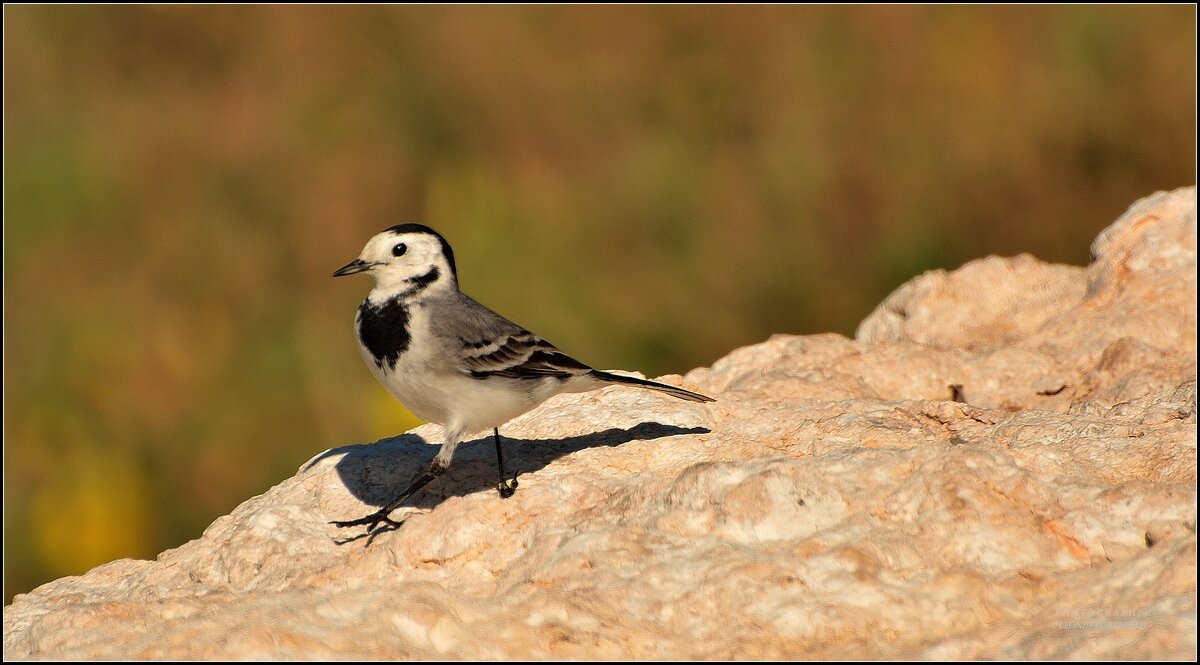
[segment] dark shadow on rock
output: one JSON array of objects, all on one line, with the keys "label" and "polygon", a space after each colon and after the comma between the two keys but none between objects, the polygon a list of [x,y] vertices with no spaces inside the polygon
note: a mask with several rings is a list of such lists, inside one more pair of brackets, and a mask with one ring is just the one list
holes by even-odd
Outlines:
[{"label": "dark shadow on rock", "polygon": [[[427,468],[440,447],[440,442],[429,442],[416,434],[404,434],[374,443],[340,447],[321,454],[304,467],[306,471],[322,459],[339,454],[345,454],[335,465],[339,476],[352,495],[368,505],[382,507],[391,501],[420,473]],[[710,429],[703,427],[682,427],[651,422],[643,422],[631,428],[614,428],[584,435],[557,439],[512,439],[501,435],[506,469],[510,478],[514,471],[522,475],[540,470],[559,457],[588,448],[617,446],[635,440],[647,440],[680,435],[710,433]],[[461,496],[484,490],[492,490],[497,500],[502,500],[496,492],[498,474],[493,436],[489,435],[461,443],[456,450],[453,462],[447,471],[409,499],[395,514],[399,518],[404,507],[432,508],[451,496]],[[363,515],[330,515],[329,520],[345,520],[359,518]]]}]

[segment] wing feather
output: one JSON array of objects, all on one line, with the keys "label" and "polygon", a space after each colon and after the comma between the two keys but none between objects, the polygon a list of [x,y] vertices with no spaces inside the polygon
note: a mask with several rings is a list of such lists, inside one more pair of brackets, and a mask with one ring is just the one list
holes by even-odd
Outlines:
[{"label": "wing feather", "polygon": [[437,327],[443,330],[454,330],[457,334],[453,340],[447,340],[449,349],[456,357],[458,367],[474,378],[504,377],[516,379],[567,378],[592,371],[592,368],[564,354],[552,344],[495,313],[460,292],[461,299],[457,306],[446,311],[454,312],[452,319]]}]

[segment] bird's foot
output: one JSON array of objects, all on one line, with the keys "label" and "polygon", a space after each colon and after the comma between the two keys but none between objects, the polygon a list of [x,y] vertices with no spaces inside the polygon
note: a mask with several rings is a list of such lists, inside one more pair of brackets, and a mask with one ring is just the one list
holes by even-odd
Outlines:
[{"label": "bird's foot", "polygon": [[498,483],[497,487],[500,497],[504,499],[511,497],[515,492],[519,482],[516,480],[518,473],[514,472],[511,480],[507,481],[501,479]]},{"label": "bird's foot", "polygon": [[339,542],[340,545],[360,538],[367,537],[366,546],[369,546],[376,536],[386,531],[398,529],[403,525],[403,521],[397,521],[390,518],[390,511],[381,510],[359,519],[343,521],[332,521],[328,523],[341,528],[345,528],[366,525],[366,530],[361,534]]}]

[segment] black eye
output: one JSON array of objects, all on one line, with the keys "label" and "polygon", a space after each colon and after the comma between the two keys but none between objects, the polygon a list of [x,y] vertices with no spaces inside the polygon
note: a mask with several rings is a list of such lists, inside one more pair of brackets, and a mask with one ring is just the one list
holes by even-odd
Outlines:
[{"label": "black eye", "polygon": [[399,257],[405,254],[407,250],[407,246],[403,243],[399,243],[392,248],[392,253],[394,257]]}]

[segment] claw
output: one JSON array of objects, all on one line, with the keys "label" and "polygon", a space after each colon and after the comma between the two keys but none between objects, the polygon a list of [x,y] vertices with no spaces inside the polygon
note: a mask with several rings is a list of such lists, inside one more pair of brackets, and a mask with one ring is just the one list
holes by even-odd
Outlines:
[{"label": "claw", "polygon": [[[403,523],[391,519],[388,513],[382,510],[359,519],[343,521],[332,521],[328,523],[343,529],[344,528],[366,525],[368,529],[361,535],[349,540],[356,540],[364,536],[368,538],[366,545],[369,546],[376,536],[385,531],[387,526],[394,530],[400,528]],[[382,522],[386,526],[382,528],[377,528]]]},{"label": "claw", "polygon": [[501,480],[498,484],[498,491],[501,498],[509,498],[514,494],[519,484],[517,480],[516,480],[518,473],[514,472],[511,481],[505,481]]},{"label": "claw", "polygon": [[402,502],[429,482],[442,473],[445,469],[439,466],[436,459],[430,468],[417,477],[404,492],[380,510],[365,517],[354,520],[340,521],[334,521],[329,523],[340,528],[367,525],[367,531],[362,535],[341,542],[343,543],[363,537],[368,537],[367,546],[378,535],[389,529],[376,527],[382,522],[394,530],[398,529],[404,523],[392,520],[389,516],[391,512],[399,508]]}]

